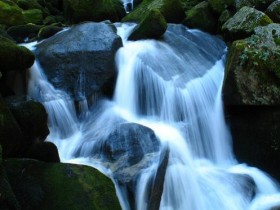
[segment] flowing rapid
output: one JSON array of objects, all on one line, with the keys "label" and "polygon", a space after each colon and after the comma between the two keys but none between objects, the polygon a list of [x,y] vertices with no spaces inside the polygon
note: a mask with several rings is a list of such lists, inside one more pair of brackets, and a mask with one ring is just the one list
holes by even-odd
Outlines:
[{"label": "flowing rapid", "polygon": [[[154,179],[160,161],[159,157],[162,151],[168,148],[169,153],[160,205],[160,210],[265,210],[280,205],[279,185],[263,172],[256,168],[237,163],[232,153],[231,142],[231,137],[225,122],[221,93],[224,74],[224,61],[226,53],[225,44],[217,38],[196,30],[190,30],[180,26],[170,25],[162,41],[149,40],[137,41],[127,41],[128,36],[134,26],[123,24],[117,27],[118,33],[123,39],[123,47],[117,52],[116,57],[118,76],[113,101],[97,98],[93,101],[100,101],[88,107],[87,101],[80,102],[80,114],[76,113],[74,101],[64,92],[54,88],[47,80],[38,62],[30,69],[29,96],[43,103],[48,113],[50,133],[48,140],[56,143],[62,161],[89,165],[97,168],[114,180],[122,209],[133,209],[142,210],[149,209],[149,189],[150,180]],[[108,163],[104,163],[100,157],[98,149],[98,145],[108,138],[117,125],[130,122],[145,126],[153,130],[160,142],[160,147],[145,167],[138,173],[135,188],[135,203],[131,206],[127,192],[114,178],[114,171]],[[143,150],[148,151],[152,145],[147,145],[143,142]]]}]

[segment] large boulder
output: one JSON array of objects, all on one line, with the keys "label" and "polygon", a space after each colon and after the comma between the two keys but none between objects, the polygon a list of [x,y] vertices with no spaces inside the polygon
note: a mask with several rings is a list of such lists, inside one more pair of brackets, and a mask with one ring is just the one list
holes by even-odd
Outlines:
[{"label": "large boulder", "polygon": [[183,8],[180,0],[143,0],[140,5],[135,8],[135,10],[130,13],[125,17],[122,20],[122,22],[141,22],[143,18],[144,17],[153,9],[158,9],[164,17],[168,23],[177,23],[181,22],[184,18],[185,16]]},{"label": "large boulder", "polygon": [[31,160],[12,159],[5,161],[4,166],[5,166],[10,183],[20,204],[23,209],[40,209],[44,210],[55,209],[81,209],[90,210],[94,209],[111,210],[117,210],[121,209],[115,191],[114,186],[111,180],[97,170],[87,166],[69,164],[53,163],[47,163]]},{"label": "large boulder", "polygon": [[245,38],[249,36],[253,33],[255,28],[259,26],[265,26],[273,22],[272,21],[266,14],[265,14],[253,8],[248,7],[244,6],[231,18],[226,22],[224,24],[222,27],[222,31],[225,38],[225,39],[230,40],[235,40]]},{"label": "large boulder", "polygon": [[271,5],[270,4],[266,11],[266,14],[275,22],[280,23],[280,0],[278,0],[274,1]]},{"label": "large boulder", "polygon": [[18,46],[12,41],[6,38],[2,37],[0,37],[0,69],[2,73],[10,70],[23,70],[28,68],[32,66],[34,62],[35,58],[32,52],[30,51],[26,48],[22,46]]},{"label": "large boulder", "polygon": [[90,0],[92,1],[86,0],[79,0],[81,1],[73,0],[64,0],[63,3],[63,10],[65,18],[72,23],[78,23],[84,21],[96,21],[96,22],[105,20],[109,20],[113,22],[116,22],[121,20],[125,15],[125,11],[122,2],[119,0]]},{"label": "large boulder", "polygon": [[2,1],[0,1],[0,24],[3,24],[8,26],[19,25],[24,24],[24,17],[22,13],[22,11],[19,7],[15,5],[11,5]]},{"label": "large boulder", "polygon": [[136,27],[128,38],[130,40],[149,39],[157,39],[161,37],[163,35],[167,28],[167,24],[164,18],[158,9],[154,9],[150,11],[144,18]]},{"label": "large boulder", "polygon": [[18,97],[19,96],[9,97],[5,99],[8,106],[14,117],[18,123],[25,138],[26,145],[22,145],[22,151],[23,147],[27,147],[36,142],[41,142],[45,140],[49,133],[48,124],[47,125],[48,120],[48,116],[44,107],[41,103],[31,100],[27,100],[25,96]]},{"label": "large boulder", "polygon": [[102,90],[107,91],[114,86],[110,82],[114,80],[116,76],[114,60],[115,53],[122,45],[121,38],[117,35],[115,26],[107,22],[101,22],[99,23],[85,23],[75,26],[68,30],[55,35],[39,44],[35,52],[38,59],[45,72],[48,79],[55,87],[65,91],[75,98],[76,100],[80,100],[93,95],[93,94],[102,92]]},{"label": "large boulder", "polygon": [[207,1],[203,1],[195,6],[191,9],[187,11],[186,16],[187,17],[183,20],[183,24],[190,28],[200,29],[200,30],[211,33],[216,33],[217,31],[217,19],[213,13],[210,7],[209,8],[209,4]]},{"label": "large boulder", "polygon": [[0,95],[0,144],[2,145],[3,151],[3,156],[6,157],[13,157],[18,154],[19,151],[21,146],[21,142],[23,141],[23,135],[18,124],[4,101]]},{"label": "large boulder", "polygon": [[259,27],[255,29],[255,34],[246,39],[233,42],[229,50],[226,68],[226,72],[223,89],[224,101],[225,105],[280,105],[280,59],[279,55],[280,45],[280,24],[271,24],[264,27]]}]

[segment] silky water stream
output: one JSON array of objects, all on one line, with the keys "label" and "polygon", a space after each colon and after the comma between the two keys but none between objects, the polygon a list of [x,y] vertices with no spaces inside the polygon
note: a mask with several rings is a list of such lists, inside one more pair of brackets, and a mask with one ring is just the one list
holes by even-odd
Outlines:
[{"label": "silky water stream", "polygon": [[[151,128],[155,133],[161,144],[160,151],[168,147],[169,157],[160,205],[160,210],[264,210],[280,204],[279,186],[266,174],[258,169],[237,162],[232,154],[231,137],[224,119],[221,91],[224,74],[224,61],[226,53],[225,44],[217,38],[196,30],[190,30],[182,26],[170,25],[162,41],[147,40],[134,42],[125,40],[134,26],[124,24],[118,26],[118,34],[122,37],[124,46],[117,52],[116,57],[118,76],[113,101],[102,100],[88,108],[87,101],[80,103],[82,114],[77,115],[73,101],[65,92],[55,89],[47,80],[37,61],[30,70],[29,96],[43,103],[48,113],[50,133],[48,140],[56,143],[62,161],[89,165],[97,168],[109,177],[114,177],[109,167],[105,167],[101,160],[92,153],[92,149],[99,142],[108,137],[116,125],[127,122],[133,122]],[[115,182],[118,196],[123,209],[132,209],[143,210],[147,209],[148,197],[147,186],[150,179],[154,176],[160,158],[155,157],[153,163],[141,171],[138,177],[138,183],[135,193],[135,206],[129,206],[126,192]]]}]

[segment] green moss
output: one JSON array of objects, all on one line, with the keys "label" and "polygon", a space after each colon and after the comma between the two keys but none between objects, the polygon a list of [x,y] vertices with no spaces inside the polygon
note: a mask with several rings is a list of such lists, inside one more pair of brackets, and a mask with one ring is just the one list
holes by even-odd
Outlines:
[{"label": "green moss", "polygon": [[22,43],[28,41],[32,41],[36,38],[39,31],[43,26],[41,25],[27,24],[25,25],[13,26],[8,29],[7,32],[17,43]]},{"label": "green moss", "polygon": [[73,0],[64,0],[64,15],[68,21],[72,23],[76,23],[84,21],[98,21],[109,20],[113,22],[119,21],[125,14],[125,12],[122,3],[118,0],[95,0],[91,1],[87,0],[79,0],[81,1]]},{"label": "green moss", "polygon": [[10,160],[4,163],[10,180],[15,180],[20,172],[21,172],[37,181],[37,185],[34,181],[37,186],[37,189],[42,189],[43,197],[39,205],[41,210],[56,209],[65,209],[78,210],[82,209],[89,210],[116,210],[121,209],[117,198],[115,192],[114,186],[111,180],[95,169],[86,166],[67,164],[60,164],[58,163],[54,164],[28,160]]},{"label": "green moss", "polygon": [[153,9],[158,9],[164,17],[168,23],[177,23],[182,21],[185,16],[182,5],[180,0],[143,0],[141,4],[133,11],[126,16],[126,17],[122,19],[122,22],[141,22],[142,19]]},{"label": "green moss", "polygon": [[63,29],[64,28],[60,27],[51,25],[49,26],[44,27],[39,31],[38,36],[38,40],[42,40],[50,37],[54,35]]},{"label": "green moss", "polygon": [[200,3],[187,12],[187,15],[183,22],[183,24],[190,28],[195,28],[211,33],[216,33],[217,31],[217,20],[211,10],[210,10],[208,2],[204,1]]},{"label": "green moss", "polygon": [[167,28],[167,24],[163,16],[160,12],[160,11],[156,9],[152,9],[144,18],[141,22],[132,33],[129,37],[129,40],[149,39],[157,39],[161,37],[163,35]]},{"label": "green moss", "polygon": [[0,2],[0,24],[3,24],[8,26],[19,25],[24,23],[24,17],[20,8],[16,6],[12,6],[8,4],[1,1]]},{"label": "green moss", "polygon": [[23,11],[23,12],[25,23],[40,24],[43,22],[43,14],[41,10],[37,9],[30,9],[32,10],[27,10]]},{"label": "green moss", "polygon": [[1,71],[16,70],[23,70],[28,68],[32,66],[34,62],[35,58],[32,52],[26,48],[22,46],[18,46],[13,42],[10,40],[3,37],[0,37],[0,67]]}]

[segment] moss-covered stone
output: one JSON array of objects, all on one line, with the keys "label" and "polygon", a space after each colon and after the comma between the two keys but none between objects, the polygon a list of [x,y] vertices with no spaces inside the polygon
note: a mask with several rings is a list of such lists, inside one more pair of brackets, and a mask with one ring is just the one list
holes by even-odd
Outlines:
[{"label": "moss-covered stone", "polygon": [[112,181],[97,170],[86,166],[56,163],[47,163],[29,160],[14,160],[5,160],[5,167],[11,184],[20,203],[23,208],[28,205],[34,209],[40,209],[44,210],[55,209],[65,209],[78,210],[82,209],[87,210],[116,210],[121,209],[115,191]]},{"label": "moss-covered stone", "polygon": [[235,40],[245,38],[249,36],[253,33],[255,28],[259,26],[264,26],[269,24],[273,21],[265,14],[253,8],[248,7],[244,6],[231,18],[222,26],[222,31],[224,36],[226,40]]},{"label": "moss-covered stone", "polygon": [[144,17],[153,9],[158,9],[164,17],[168,23],[177,23],[181,22],[184,18],[185,16],[182,5],[180,0],[143,0],[142,2],[137,8],[122,19],[122,22],[141,22],[143,18]]},{"label": "moss-covered stone", "polygon": [[186,17],[183,22],[183,24],[190,28],[195,28],[211,33],[216,33],[217,31],[217,20],[215,16],[209,7],[209,3],[205,1],[203,1],[194,7],[186,13]]},{"label": "moss-covered stone", "polygon": [[0,28],[0,37],[4,37],[11,40],[12,41],[14,41],[12,37],[8,35],[8,32],[7,34],[6,30]]},{"label": "moss-covered stone", "polygon": [[146,15],[139,25],[136,26],[136,27],[131,34],[128,39],[130,40],[149,39],[157,39],[161,37],[163,35],[167,28],[167,24],[164,18],[158,9],[153,9]]},{"label": "moss-covered stone", "polygon": [[187,11],[194,7],[196,5],[202,2],[204,0],[181,0],[183,7],[184,11]]},{"label": "moss-covered stone", "polygon": [[252,7],[256,9],[261,11],[265,11],[266,9],[274,0],[235,0],[235,6],[236,10],[240,10],[241,8],[245,6]]},{"label": "moss-covered stone", "polygon": [[24,23],[24,17],[20,8],[16,6],[10,5],[1,1],[0,2],[0,24],[3,24],[8,26],[19,25]]},{"label": "moss-covered stone", "polygon": [[10,40],[3,37],[0,37],[0,68],[2,72],[2,73],[6,71],[13,70],[23,70],[28,68],[32,66],[34,62],[35,58],[32,52],[26,48],[22,46],[18,46],[13,42]]},{"label": "moss-covered stone", "polygon": [[21,143],[23,140],[23,135],[20,129],[18,124],[14,118],[1,96],[0,97],[0,144],[2,145],[3,151],[3,156],[7,157],[8,156],[14,156],[19,153],[18,152],[20,149]]},{"label": "moss-covered stone", "polygon": [[56,16],[48,16],[43,20],[43,24],[45,25],[49,25],[57,22],[56,18],[54,17]]},{"label": "moss-covered stone", "polygon": [[25,23],[40,24],[43,22],[43,14],[41,10],[37,9],[32,9],[30,10],[24,10],[23,12]]},{"label": "moss-covered stone", "polygon": [[226,76],[225,76],[223,92],[225,104],[230,105],[280,105],[280,41],[280,24],[271,24],[263,27],[257,27],[255,30],[255,34],[246,39],[233,42],[232,46],[230,47],[226,67]]},{"label": "moss-covered stone", "polygon": [[235,5],[235,1],[233,0],[210,0],[208,1],[210,6],[213,10],[214,11],[219,14],[221,14],[224,10],[234,6]]},{"label": "moss-covered stone", "polygon": [[25,42],[34,41],[37,37],[37,35],[40,30],[43,26],[42,25],[26,24],[27,25],[22,25],[10,27],[7,31],[8,35],[12,37],[17,43],[21,43]]},{"label": "moss-covered stone", "polygon": [[222,25],[232,17],[234,15],[228,10],[224,10],[221,14],[218,20],[218,31],[221,32]]},{"label": "moss-covered stone", "polygon": [[116,22],[121,20],[125,15],[125,11],[122,2],[119,0],[91,0],[93,1],[85,0],[79,0],[81,1],[73,0],[64,0],[63,3],[63,12],[65,17],[69,22],[74,23],[78,23],[84,21],[96,21],[96,22],[105,20],[109,20],[113,22]]},{"label": "moss-covered stone", "polygon": [[39,4],[37,0],[18,0],[17,3],[18,6],[24,10],[38,9],[42,10],[45,8],[41,7],[43,6]]},{"label": "moss-covered stone", "polygon": [[61,27],[59,27],[54,25],[50,25],[50,26],[43,27],[39,32],[38,35],[38,40],[42,40],[50,37],[54,35],[60,31],[64,29]]},{"label": "moss-covered stone", "polygon": [[280,0],[278,0],[274,1],[271,5],[270,4],[266,11],[266,14],[275,22],[280,23]]}]

